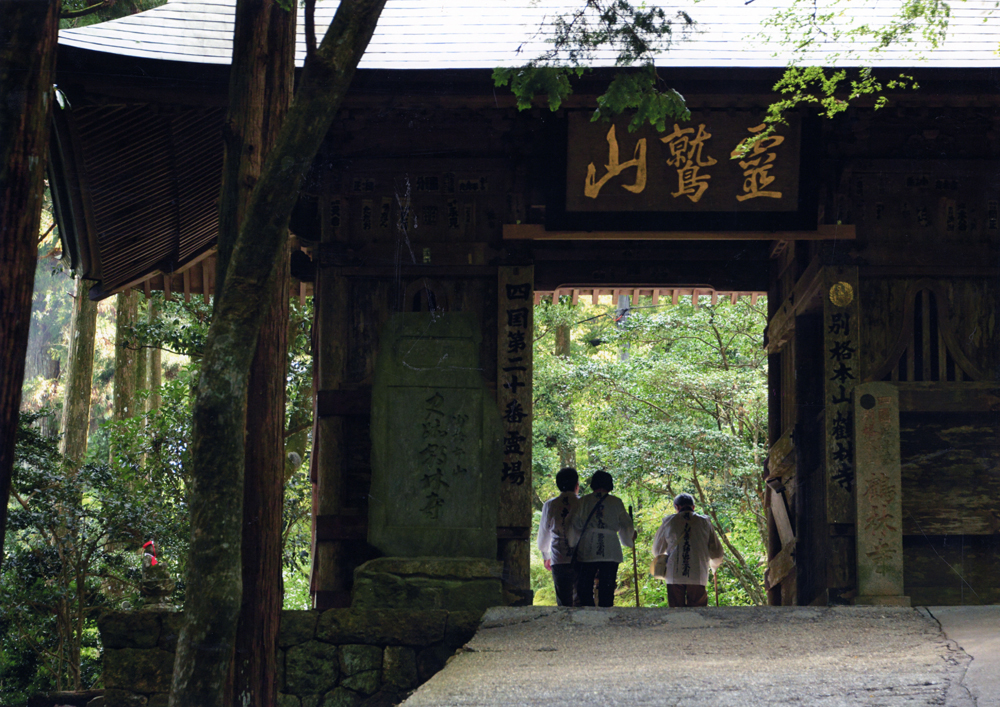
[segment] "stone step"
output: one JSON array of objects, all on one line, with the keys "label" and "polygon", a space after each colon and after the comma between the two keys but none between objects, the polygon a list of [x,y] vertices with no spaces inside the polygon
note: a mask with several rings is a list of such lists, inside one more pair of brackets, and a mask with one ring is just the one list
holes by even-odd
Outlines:
[{"label": "stone step", "polygon": [[[947,636],[931,612],[910,607],[733,607],[694,609],[573,609],[550,607],[495,608],[488,611],[477,634],[443,669],[402,704],[406,707],[431,707],[544,705],[551,707],[671,705],[688,706],[816,705],[825,707],[879,704],[885,706],[942,705],[972,707],[976,704],[964,679],[972,657]],[[1000,606],[993,606],[974,622],[979,626],[997,625]],[[980,689],[979,705],[1000,704]],[[976,660],[999,661],[997,655],[983,655]]]}]

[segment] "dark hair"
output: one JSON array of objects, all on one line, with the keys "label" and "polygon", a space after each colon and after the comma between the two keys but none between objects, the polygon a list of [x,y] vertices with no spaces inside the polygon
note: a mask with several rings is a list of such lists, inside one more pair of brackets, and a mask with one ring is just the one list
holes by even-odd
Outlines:
[{"label": "dark hair", "polygon": [[572,467],[563,467],[556,475],[556,485],[561,492],[575,491],[579,482],[577,470]]},{"label": "dark hair", "polygon": [[607,472],[602,470],[594,473],[589,482],[590,488],[595,491],[600,490],[604,490],[610,493],[614,487],[613,477]]},{"label": "dark hair", "polygon": [[693,509],[695,506],[695,502],[693,496],[688,493],[679,493],[674,500],[674,504],[677,509]]}]

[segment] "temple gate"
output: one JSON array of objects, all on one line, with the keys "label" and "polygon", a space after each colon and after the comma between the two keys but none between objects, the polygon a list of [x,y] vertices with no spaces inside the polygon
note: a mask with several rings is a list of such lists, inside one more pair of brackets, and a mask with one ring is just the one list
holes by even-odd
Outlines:
[{"label": "temple gate", "polygon": [[[769,452],[764,469],[770,534],[767,585],[772,604],[895,603],[935,604],[1000,602],[1000,347],[999,95],[987,69],[913,69],[921,90],[894,96],[889,109],[853,108],[831,121],[798,114],[782,131],[739,152],[740,142],[755,135],[779,72],[744,66],[721,69],[674,67],[670,78],[693,110],[692,122],[630,133],[626,121],[589,123],[598,84],[584,84],[561,111],[516,111],[512,99],[495,96],[487,70],[361,70],[317,158],[292,220],[296,292],[314,297],[315,406],[312,589],[317,608],[349,606],[356,568],[376,555],[385,512],[372,502],[373,472],[373,397],[387,323],[395,316],[463,315],[478,324],[477,376],[499,419],[500,446],[480,463],[496,489],[495,560],[503,564],[504,602],[527,602],[531,506],[531,311],[537,293],[697,293],[768,297],[769,320],[761,342],[769,354]],[[116,49],[63,46],[59,84],[73,107],[58,117],[52,179],[66,249],[85,276],[99,281],[95,298],[131,287],[186,296],[209,296],[226,72],[213,64],[137,57],[115,63],[130,45]],[[138,227],[123,217],[132,204],[142,204],[148,217]]]}]

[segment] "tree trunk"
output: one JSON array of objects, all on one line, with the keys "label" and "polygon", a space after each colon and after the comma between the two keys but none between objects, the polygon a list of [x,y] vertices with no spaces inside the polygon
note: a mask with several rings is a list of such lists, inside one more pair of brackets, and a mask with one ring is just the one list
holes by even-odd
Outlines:
[{"label": "tree trunk", "polygon": [[[147,367],[147,357],[145,348],[137,348],[133,350],[134,360],[134,385],[136,393],[148,390]],[[140,295],[137,291],[133,290],[130,295],[135,299],[136,309],[135,323],[138,323],[140,316],[144,316],[143,308],[139,306],[141,297],[142,302],[146,303],[145,297]],[[139,405],[137,400],[133,399],[137,406],[131,415],[140,414],[144,409],[144,405]]]},{"label": "tree trunk", "polygon": [[285,374],[287,366],[288,272],[288,251],[285,247],[277,258],[274,297],[261,329],[249,379],[246,430],[242,552],[243,597],[238,625],[232,674],[232,699],[226,701],[234,707],[248,704],[273,707],[277,700],[277,636],[283,600],[283,586],[281,570],[283,490],[284,486]]},{"label": "tree trunk", "polygon": [[113,419],[118,421],[136,414],[135,404],[137,351],[128,344],[128,338],[137,321],[138,313],[138,294],[133,290],[117,294],[116,301],[115,371],[114,378],[113,407]]},{"label": "tree trunk", "polygon": [[97,311],[97,303],[89,299],[87,282],[77,277],[68,349],[68,368],[60,430],[62,437],[59,450],[78,468],[86,456],[89,430]]},{"label": "tree trunk", "polygon": [[[245,445],[242,549],[242,576],[243,594],[225,702],[236,707],[247,705],[273,707],[277,700],[277,634],[283,599],[281,567],[281,533],[284,463],[285,373],[287,364],[288,276],[288,246],[279,250],[271,293],[249,377]],[[275,0],[238,3],[234,31],[234,52],[230,76],[230,102],[225,134],[225,154],[220,212],[217,282],[224,284],[228,266],[253,185],[259,180],[264,157],[270,152],[291,102],[294,75],[295,13],[283,10]]]},{"label": "tree trunk", "polygon": [[0,378],[0,567],[2,563],[7,513],[30,318],[48,143],[48,132],[52,107],[59,6],[58,0],[0,0],[0,350],[4,352]]},{"label": "tree trunk", "polygon": [[184,620],[178,641],[170,700],[170,707],[221,707],[241,600],[241,544],[246,393],[252,356],[265,310],[275,287],[275,264],[287,246],[287,224],[301,184],[350,85],[358,63],[372,35],[386,0],[342,0],[324,40],[303,72],[296,97],[251,196],[218,298],[205,346],[193,413],[192,482],[190,497],[191,535]]},{"label": "tree trunk", "polygon": [[[148,384],[150,393],[146,406],[146,411],[158,410],[161,404],[161,397],[159,389],[162,384],[162,350],[151,346],[147,351]],[[159,317],[158,300],[147,300],[147,321],[151,324],[155,323]]]},{"label": "tree trunk", "polygon": [[[569,359],[571,352],[571,327],[567,325],[557,325],[555,331],[555,355],[564,359]],[[557,449],[559,454],[561,467],[576,467],[576,459],[575,448],[571,445],[571,441],[560,434],[557,443]],[[567,396],[561,404],[563,411],[563,418],[565,422],[565,427],[571,434],[573,431],[573,419],[570,400]]]}]

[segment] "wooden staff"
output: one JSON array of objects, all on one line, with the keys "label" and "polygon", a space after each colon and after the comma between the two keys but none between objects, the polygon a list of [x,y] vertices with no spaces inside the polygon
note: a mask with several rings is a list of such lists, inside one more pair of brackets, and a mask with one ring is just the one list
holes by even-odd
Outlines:
[{"label": "wooden staff", "polygon": [[640,607],[639,589],[638,584],[637,560],[636,553],[635,542],[637,535],[635,530],[633,510],[632,506],[630,504],[628,511],[633,524],[634,533],[632,550],[633,560],[633,574],[636,606]]},{"label": "wooden staff", "polygon": [[719,604],[718,580],[717,577],[717,569],[713,574],[714,583],[715,589],[716,605],[718,608]]}]

